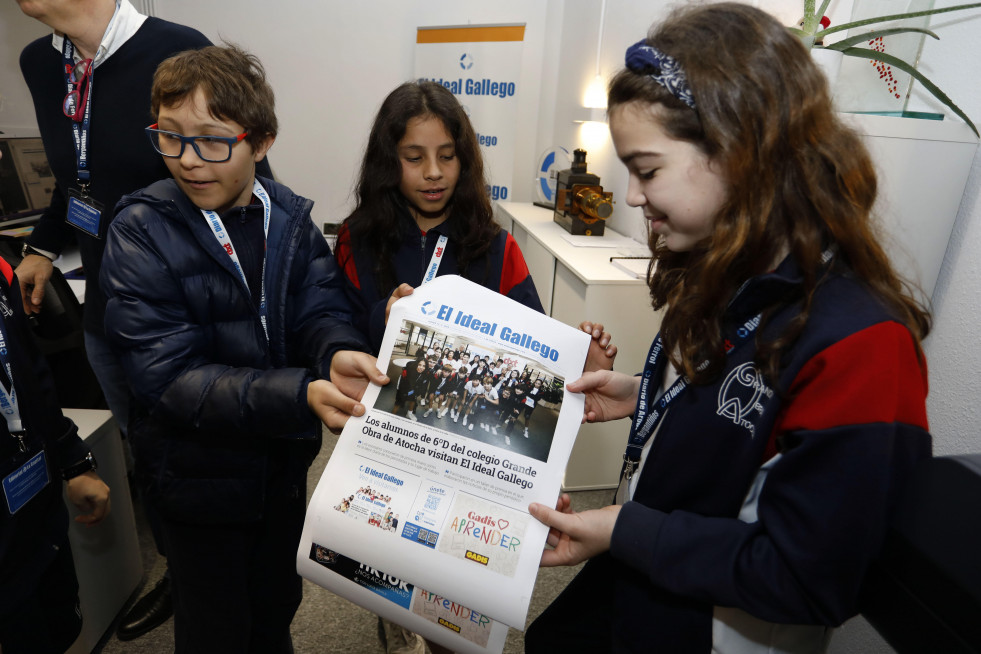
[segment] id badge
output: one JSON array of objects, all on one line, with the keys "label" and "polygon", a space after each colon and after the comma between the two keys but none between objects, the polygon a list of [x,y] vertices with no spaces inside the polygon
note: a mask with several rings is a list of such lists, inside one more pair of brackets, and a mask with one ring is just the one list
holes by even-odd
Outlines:
[{"label": "id badge", "polygon": [[2,482],[3,490],[9,512],[12,516],[45,488],[49,482],[49,478],[44,451],[42,450],[28,460],[4,478]]},{"label": "id badge", "polygon": [[70,189],[69,193],[67,214],[66,219],[69,224],[83,232],[95,238],[103,238],[102,205],[82,192],[76,189]]}]

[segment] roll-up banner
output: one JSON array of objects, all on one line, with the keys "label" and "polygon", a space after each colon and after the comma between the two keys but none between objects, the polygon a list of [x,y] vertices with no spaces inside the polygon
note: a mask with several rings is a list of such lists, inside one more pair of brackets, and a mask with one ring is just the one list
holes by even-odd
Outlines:
[{"label": "roll-up banner", "polygon": [[477,134],[483,157],[489,193],[492,200],[511,200],[518,95],[525,24],[507,24],[424,27],[417,28],[415,78],[434,81],[448,88],[458,99],[468,114]]}]

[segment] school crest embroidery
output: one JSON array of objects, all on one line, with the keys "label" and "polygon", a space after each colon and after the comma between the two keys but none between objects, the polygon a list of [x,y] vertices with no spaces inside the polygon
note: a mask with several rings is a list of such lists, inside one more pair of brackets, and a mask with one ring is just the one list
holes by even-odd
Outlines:
[{"label": "school crest embroidery", "polygon": [[717,415],[730,419],[736,424],[747,429],[751,437],[755,437],[755,421],[764,411],[763,403],[773,396],[773,391],[764,383],[762,375],[752,362],[748,362],[738,366],[729,373],[719,389]]}]

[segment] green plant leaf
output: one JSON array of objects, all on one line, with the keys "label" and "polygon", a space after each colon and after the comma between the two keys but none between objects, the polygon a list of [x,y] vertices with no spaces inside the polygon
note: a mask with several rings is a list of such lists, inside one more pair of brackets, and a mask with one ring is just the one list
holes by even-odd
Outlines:
[{"label": "green plant leaf", "polygon": [[820,31],[815,34],[817,40],[823,39],[826,35],[871,24],[919,17],[968,9],[981,7],[981,2],[973,3],[900,14],[889,15],[846,23],[828,28]]},{"label": "green plant leaf", "polygon": [[819,21],[826,13],[827,9],[830,4],[831,0],[823,0],[823,1],[820,7],[817,11],[815,15]]},{"label": "green plant leaf", "polygon": [[909,74],[923,85],[923,87],[950,109],[966,123],[980,139],[981,135],[976,126],[964,112],[938,87],[911,65],[895,56],[869,49],[852,47],[842,50],[843,55],[867,59],[872,59],[895,67]]},{"label": "green plant leaf", "polygon": [[896,34],[913,32],[925,34],[939,40],[939,37],[933,32],[926,29],[910,27],[901,27],[879,30],[873,30],[859,35],[851,36],[829,45],[823,46],[825,49],[841,51],[858,43],[877,38]]},{"label": "green plant leaf", "polygon": [[819,26],[818,18],[815,13],[815,0],[805,0],[804,5],[804,15],[801,23],[801,27],[805,35],[811,35],[815,33]]}]

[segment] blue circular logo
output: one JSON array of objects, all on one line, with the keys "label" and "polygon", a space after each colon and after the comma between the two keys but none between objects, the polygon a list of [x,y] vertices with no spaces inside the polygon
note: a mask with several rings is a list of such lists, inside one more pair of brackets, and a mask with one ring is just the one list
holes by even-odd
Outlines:
[{"label": "blue circular logo", "polygon": [[435,308],[430,305],[432,305],[431,301],[427,301],[420,307],[424,315],[431,315],[436,312]]},{"label": "blue circular logo", "polygon": [[460,58],[459,62],[460,66],[463,70],[468,70],[472,68],[474,62],[472,56],[468,53],[464,53]]}]

